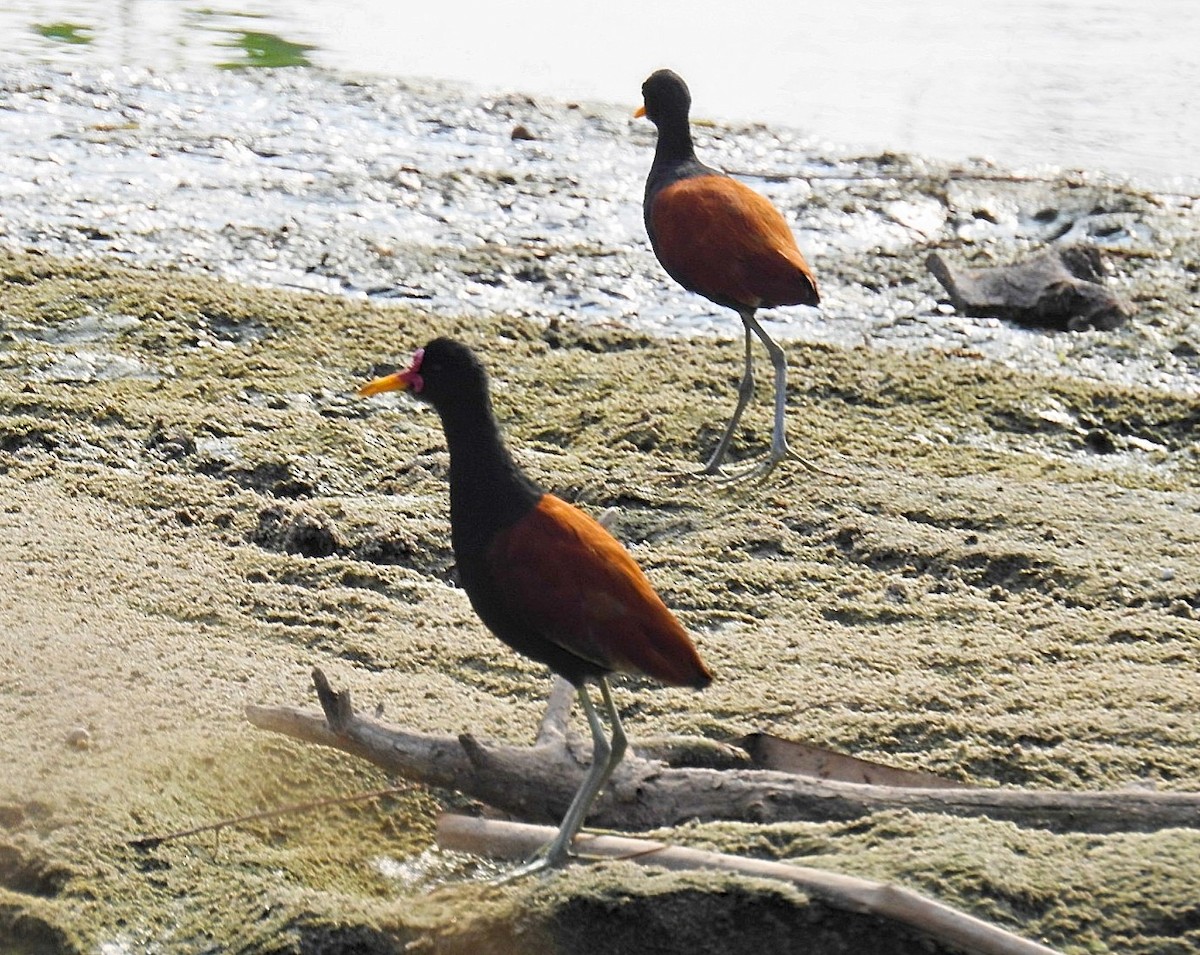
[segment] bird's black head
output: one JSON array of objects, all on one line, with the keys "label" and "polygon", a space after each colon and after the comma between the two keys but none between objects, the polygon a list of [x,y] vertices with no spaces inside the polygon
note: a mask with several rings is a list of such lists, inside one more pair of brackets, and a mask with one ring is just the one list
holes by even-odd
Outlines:
[{"label": "bird's black head", "polygon": [[419,389],[414,383],[413,390],[417,397],[439,407],[450,401],[469,400],[487,394],[487,374],[482,364],[471,349],[461,342],[445,337],[432,339],[415,357],[413,365],[420,382]]},{"label": "bird's black head", "polygon": [[465,344],[440,336],[415,352],[411,364],[407,369],[376,379],[359,389],[361,395],[373,395],[388,391],[407,390],[420,400],[426,401],[439,410],[455,404],[470,404],[487,400],[487,377],[485,369],[473,352]]},{"label": "bird's black head", "polygon": [[644,115],[659,127],[665,119],[680,118],[686,119],[690,111],[691,101],[690,91],[682,78],[672,70],[662,69],[650,75],[642,85],[644,104]]}]

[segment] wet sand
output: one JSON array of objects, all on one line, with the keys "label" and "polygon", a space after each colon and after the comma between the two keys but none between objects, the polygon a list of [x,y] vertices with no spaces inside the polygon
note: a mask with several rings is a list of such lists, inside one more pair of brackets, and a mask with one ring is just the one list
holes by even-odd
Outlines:
[{"label": "wet sand", "polygon": [[[357,400],[354,386],[436,334],[459,335],[488,356],[500,415],[523,464],[544,484],[594,512],[618,507],[615,529],[696,637],[719,679],[702,695],[623,684],[616,695],[632,737],[690,732],[723,740],[758,728],[978,784],[1072,789],[1200,789],[1200,691],[1195,674],[1200,580],[1199,399],[1189,384],[1198,293],[1194,216],[1189,203],[1066,178],[1045,188],[1065,207],[1085,189],[1122,208],[1133,247],[1115,251],[1115,285],[1138,306],[1132,328],[1106,335],[1034,336],[960,319],[960,340],[792,340],[789,424],[793,447],[840,478],[788,465],[762,485],[721,489],[668,479],[710,449],[733,401],[741,344],[709,337],[658,338],[614,319],[580,325],[553,289],[590,287],[596,260],[643,292],[646,253],[551,255],[543,310],[432,300],[262,288],[221,277],[230,262],[252,277],[258,253],[182,261],[168,241],[138,269],[138,252],[93,247],[44,219],[44,191],[7,215],[0,258],[0,687],[11,711],[0,732],[0,929],[17,951],[403,951],[619,951],[634,938],[648,951],[772,951],[806,936],[819,951],[916,949],[885,925],[835,915],[788,889],[716,875],[665,876],[614,864],[495,889],[470,881],[475,864],[431,849],[435,813],[462,797],[415,788],[381,801],[263,821],[138,851],[125,841],[283,804],[379,787],[388,781],[365,764],[254,732],[240,716],[245,703],[304,704],[314,664],[392,721],[424,730],[529,741],[550,680],[486,634],[452,580],[442,438],[433,413],[400,399]],[[1182,952],[1199,942],[1200,830],[1073,836],[927,814],[884,813],[853,824],[695,825],[669,838],[895,880],[1069,952]],[[908,244],[825,248],[813,256],[834,306],[934,302],[939,291]],[[392,264],[415,287],[431,275],[449,287],[470,255],[483,276],[508,254],[484,245],[451,254],[435,243]],[[735,447],[745,456],[765,452],[770,428],[766,380]],[[942,235],[938,246],[969,257],[1014,255],[1033,240],[995,235],[977,245]],[[854,188],[873,222],[912,185],[866,180]],[[864,327],[924,325],[922,304],[898,322],[863,307]],[[114,227],[109,241],[137,247],[148,233]],[[987,342],[1021,340],[1023,348],[992,354]],[[512,255],[533,261],[532,237]],[[991,206],[1013,199],[1000,182]]]}]

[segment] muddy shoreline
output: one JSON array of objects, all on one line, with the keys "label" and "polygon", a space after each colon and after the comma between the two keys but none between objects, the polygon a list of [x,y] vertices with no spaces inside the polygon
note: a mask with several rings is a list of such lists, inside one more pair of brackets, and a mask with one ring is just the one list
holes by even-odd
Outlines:
[{"label": "muddy shoreline", "polygon": [[[452,579],[442,439],[432,413],[399,399],[357,400],[353,386],[438,333],[460,336],[488,356],[500,415],[524,465],[546,485],[594,512],[618,507],[616,530],[696,637],[719,678],[703,695],[624,684],[616,694],[632,737],[682,732],[724,739],[759,728],[980,784],[1073,789],[1200,789],[1200,584],[1200,403],[1193,376],[1200,262],[1191,204],[1102,182],[997,183],[976,203],[996,220],[942,218],[933,243],[964,258],[1005,260],[1051,237],[1026,230],[1012,189],[1046,190],[1057,209],[1081,209],[1059,238],[1106,221],[1113,282],[1138,308],[1130,327],[1111,334],[1035,335],[947,315],[916,251],[931,243],[885,221],[934,180],[948,193],[966,186],[905,156],[880,180],[881,159],[807,158],[862,171],[851,197],[788,181],[830,296],[832,333],[805,317],[791,331],[791,443],[840,478],[788,466],[765,485],[719,490],[664,479],[709,449],[733,399],[741,345],[712,335],[661,337],[629,321],[642,302],[677,301],[623,228],[584,247],[569,227],[465,244],[416,234],[429,190],[460,182],[440,212],[448,236],[482,182],[543,225],[564,207],[545,179],[481,179],[479,162],[445,149],[442,169],[419,168],[408,200],[418,212],[373,277],[339,252],[368,247],[352,227],[265,232],[252,217],[212,230],[168,226],[189,211],[159,195],[140,224],[120,219],[137,197],[116,193],[109,207],[51,185],[87,150],[184,156],[177,135],[154,140],[155,123],[130,111],[122,125],[36,141],[16,158],[50,177],[10,186],[0,232],[0,685],[10,711],[0,735],[0,936],[16,951],[618,951],[635,937],[651,950],[772,951],[803,935],[820,951],[916,950],[884,925],[846,919],[778,886],[714,875],[668,876],[612,864],[500,889],[472,882],[474,863],[432,849],[434,815],[461,798],[414,788],[386,800],[255,823],[141,852],[125,841],[276,805],[386,785],[369,766],[255,733],[240,717],[245,703],[304,703],[313,664],[398,724],[526,741],[535,730],[549,680],[484,633]],[[889,812],[855,824],[684,826],[671,839],[895,880],[1068,952],[1180,953],[1200,944],[1200,829],[1067,837],[981,820]],[[605,109],[513,101],[462,104],[469,157],[508,155],[501,131],[518,117],[585,127],[617,121]],[[141,101],[162,77],[108,83],[6,74],[7,89],[89,110]],[[317,88],[328,109],[398,96],[399,84],[237,77],[262,100],[255,122]],[[635,161],[612,160],[633,201],[576,181],[581,221],[636,218]],[[255,273],[266,261],[303,275],[320,252],[341,289],[288,290]],[[735,447],[740,455],[765,451],[770,427],[764,391]],[[714,128],[714,140],[761,136],[800,150],[788,133]],[[237,210],[262,167],[248,161],[241,188],[213,193]],[[340,184],[314,173],[310,190],[329,198]],[[429,297],[370,294],[373,286],[430,291]],[[300,184],[291,199],[324,209]]]}]

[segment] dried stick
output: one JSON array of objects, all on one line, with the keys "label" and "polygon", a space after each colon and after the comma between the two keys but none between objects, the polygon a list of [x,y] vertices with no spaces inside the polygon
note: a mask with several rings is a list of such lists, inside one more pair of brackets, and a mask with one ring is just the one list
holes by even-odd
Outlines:
[{"label": "dried stick", "polygon": [[127,840],[127,844],[138,849],[153,849],[165,842],[208,832],[213,832],[237,825],[290,814],[296,814],[322,808],[389,796],[411,791],[411,785],[404,784],[338,797],[328,797],[223,819],[216,822],[154,836],[143,836]]},{"label": "dried stick", "polygon": [[[620,836],[583,834],[576,838],[575,847],[585,857],[624,860],[676,870],[713,869],[790,882],[829,907],[891,920],[946,944],[980,955],[1054,955],[1054,950],[904,888],[814,868],[669,845],[659,842]],[[438,842],[444,848],[509,859],[525,859],[554,835],[552,828],[446,814],[439,819]]]}]

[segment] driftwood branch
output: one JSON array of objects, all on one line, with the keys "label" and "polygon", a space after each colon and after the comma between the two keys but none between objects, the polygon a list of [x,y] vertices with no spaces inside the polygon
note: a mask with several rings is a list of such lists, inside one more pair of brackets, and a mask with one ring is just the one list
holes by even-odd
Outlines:
[{"label": "driftwood branch", "polygon": [[928,257],[927,266],[946,291],[956,310],[968,316],[1001,318],[1029,327],[1075,331],[1089,329],[1111,330],[1124,323],[1130,315],[1130,307],[1104,286],[1105,267],[1100,251],[1092,246],[1050,247],[1014,264],[983,268],[964,268],[950,264],[935,252]]},{"label": "driftwood branch", "polygon": [[[820,779],[775,769],[746,768],[749,755],[725,744],[697,740],[691,748],[676,741],[657,752],[683,751],[704,765],[672,766],[646,756],[646,748],[633,741],[634,752],[624,760],[588,818],[591,825],[637,831],[672,826],[690,820],[737,820],[758,822],[851,820],[884,810],[901,809],[966,816],[981,816],[1059,832],[1103,833],[1200,826],[1200,793],[1126,791],[1112,792],[1065,792],[986,788],[938,788]],[[349,752],[415,782],[459,791],[522,820],[558,824],[590,760],[588,747],[566,733],[567,706],[560,690],[531,748],[488,743],[464,733],[456,737],[412,732],[358,716],[351,708],[348,692],[334,693],[318,670],[313,673],[326,713],[316,713],[288,707],[247,707],[246,716],[257,727]]]},{"label": "driftwood branch", "polygon": [[[1053,950],[904,888],[804,866],[673,846],[649,840],[585,833],[576,838],[575,849],[581,857],[627,860],[674,870],[715,869],[794,883],[811,897],[831,907],[890,920],[946,944],[979,955],[1053,955]],[[552,828],[494,821],[448,814],[439,819],[438,842],[443,848],[508,859],[525,859],[554,834]]]}]

